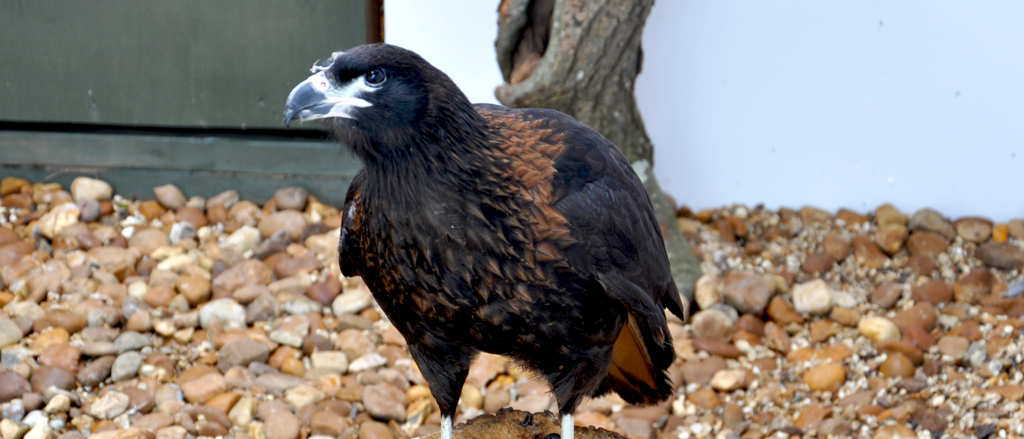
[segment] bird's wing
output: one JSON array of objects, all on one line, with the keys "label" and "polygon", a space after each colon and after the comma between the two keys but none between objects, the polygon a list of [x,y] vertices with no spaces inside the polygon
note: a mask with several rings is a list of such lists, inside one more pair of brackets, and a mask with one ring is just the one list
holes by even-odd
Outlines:
[{"label": "bird's wing", "polygon": [[682,305],[672,277],[661,231],[642,183],[623,154],[609,141],[592,129],[567,115],[556,111],[536,109],[512,110],[496,107],[477,106],[482,114],[521,120],[518,125],[529,129],[511,130],[508,136],[537,137],[533,144],[551,158],[550,189],[541,200],[556,211],[566,222],[576,244],[565,248],[564,255],[570,266],[598,279],[608,294],[623,304],[630,314],[629,322],[616,343],[611,376],[620,375],[619,386],[611,385],[627,400],[650,402],[647,396],[667,396],[671,389],[663,372],[674,359],[663,309],[667,308],[682,318]]},{"label": "bird's wing", "polygon": [[348,188],[342,214],[342,222],[338,246],[339,256],[339,265],[342,272],[346,277],[361,276],[364,272],[366,263],[360,244],[362,217],[362,200],[363,188],[366,178],[365,169],[361,169],[353,179]]}]

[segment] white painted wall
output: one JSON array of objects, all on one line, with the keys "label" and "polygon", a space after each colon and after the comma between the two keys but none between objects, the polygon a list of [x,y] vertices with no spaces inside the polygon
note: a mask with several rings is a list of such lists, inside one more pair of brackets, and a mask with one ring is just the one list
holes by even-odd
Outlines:
[{"label": "white painted wall", "polygon": [[[1024,216],[1024,31],[1024,3],[1010,0],[973,1],[895,2],[881,0],[826,2],[810,0],[721,2],[661,0],[656,3],[644,33],[645,65],[636,87],[640,106],[656,149],[656,170],[665,190],[695,209],[738,203],[798,207],[808,204],[834,210],[844,206],[864,212],[891,201],[907,213],[928,205],[949,216],[982,215],[998,221]],[[415,50],[450,75],[475,102],[494,102],[492,90],[501,80],[493,52],[497,1],[463,0],[385,0],[386,41]]]},{"label": "white painted wall", "polygon": [[494,89],[504,81],[496,60],[494,43],[497,33],[497,11],[498,1],[478,0],[384,0],[385,42],[412,50],[451,77],[474,103],[499,103],[494,96]]}]

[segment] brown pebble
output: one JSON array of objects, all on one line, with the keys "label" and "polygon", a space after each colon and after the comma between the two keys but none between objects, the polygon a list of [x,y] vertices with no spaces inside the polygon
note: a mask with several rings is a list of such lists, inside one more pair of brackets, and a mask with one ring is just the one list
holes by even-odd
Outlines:
[{"label": "brown pebble", "polygon": [[145,333],[153,330],[153,326],[151,316],[148,312],[135,312],[128,320],[125,325],[125,329],[136,332]]},{"label": "brown pebble", "polygon": [[139,250],[140,254],[144,255],[148,255],[158,248],[169,245],[169,241],[168,237],[162,230],[154,228],[148,228],[137,232],[129,240],[129,246]]},{"label": "brown pebble", "polygon": [[217,410],[225,416],[230,410],[241,398],[241,394],[233,392],[225,392],[217,395],[207,401],[204,405]]},{"label": "brown pebble", "polygon": [[727,343],[731,341],[735,330],[732,320],[724,313],[716,309],[706,309],[698,312],[692,316],[690,322],[695,338],[705,338]]},{"label": "brown pebble", "polygon": [[812,391],[829,391],[836,392],[845,381],[846,377],[845,369],[841,364],[833,363],[825,363],[814,367],[805,372],[803,377],[804,381]]},{"label": "brown pebble", "polygon": [[180,222],[185,222],[190,224],[197,230],[208,225],[209,222],[203,212],[196,208],[189,206],[185,206],[178,209],[175,214],[176,219]]},{"label": "brown pebble", "polygon": [[307,356],[317,351],[326,351],[333,350],[333,342],[328,338],[317,333],[311,333],[303,339],[302,347],[303,351]]},{"label": "brown pebble", "polygon": [[908,252],[912,255],[916,255],[930,257],[934,257],[946,250],[948,246],[948,241],[941,235],[935,232],[929,231],[922,231],[918,230],[910,234],[906,244]]},{"label": "brown pebble", "polygon": [[835,306],[830,313],[830,318],[835,321],[846,326],[851,327],[857,326],[861,316],[861,312],[855,308],[850,308]]},{"label": "brown pebble", "polygon": [[164,286],[155,286],[148,289],[143,299],[145,303],[154,308],[167,308],[176,295],[174,289]]},{"label": "brown pebble", "polygon": [[719,356],[712,356],[703,360],[693,360],[684,362],[681,369],[682,374],[686,383],[691,384],[707,385],[714,374],[727,368],[727,364],[724,358]]},{"label": "brown pebble", "polygon": [[779,363],[776,357],[764,357],[751,362],[751,365],[763,371],[771,371],[775,370],[779,368]]},{"label": "brown pebble", "polygon": [[86,318],[77,314],[59,311],[48,313],[44,320],[48,325],[62,328],[70,334],[75,334],[82,330],[86,325]]},{"label": "brown pebble", "polygon": [[722,295],[725,302],[736,308],[741,313],[760,315],[765,308],[771,295],[771,291],[768,284],[762,275],[749,273],[739,273],[733,272],[723,277],[721,284]]},{"label": "brown pebble", "polygon": [[934,307],[928,302],[919,302],[912,307],[896,314],[891,320],[900,330],[901,334],[908,326],[919,326],[924,329],[929,331],[934,328],[937,317],[937,313]]},{"label": "brown pebble", "polygon": [[165,213],[166,209],[156,200],[147,200],[140,203],[138,207],[138,213],[143,215],[149,222],[159,217]]},{"label": "brown pebble", "polygon": [[935,306],[937,306],[951,301],[953,297],[953,290],[947,283],[941,280],[933,280],[912,288],[911,295],[915,300],[927,302]]},{"label": "brown pebble", "polygon": [[75,390],[76,384],[75,376],[67,369],[61,367],[47,366],[41,366],[33,371],[30,380],[33,390],[38,393],[45,393],[47,389],[53,386],[59,389],[71,391]]},{"label": "brown pebble", "polygon": [[764,322],[758,317],[748,314],[742,314],[736,322],[736,328],[739,330],[743,330],[759,336],[764,336]]},{"label": "brown pebble", "polygon": [[181,390],[186,400],[192,403],[204,403],[216,395],[222,393],[227,390],[227,384],[222,376],[216,372],[212,372],[191,380],[179,383]]},{"label": "brown pebble", "polygon": [[885,309],[891,308],[900,299],[902,292],[901,285],[890,283],[878,286],[870,295],[870,302]]},{"label": "brown pebble", "polygon": [[374,421],[367,421],[360,424],[359,435],[359,439],[394,439],[394,436],[386,424]]},{"label": "brown pebble", "polygon": [[933,261],[931,257],[920,255],[912,255],[907,258],[906,267],[908,268],[914,273],[920,276],[931,276],[938,268],[937,264]]},{"label": "brown pebble", "polygon": [[211,297],[211,285],[209,281],[201,277],[189,275],[181,275],[177,280],[175,285],[178,292],[184,296],[188,301],[190,305],[194,307],[207,300]]},{"label": "brown pebble", "polygon": [[796,349],[789,352],[786,356],[787,362],[791,363],[795,363],[804,362],[810,361],[815,358],[815,350],[811,347],[805,347]]},{"label": "brown pebble", "polygon": [[746,243],[743,249],[745,255],[750,256],[755,256],[761,254],[766,248],[764,241],[754,240]]},{"label": "brown pebble", "polygon": [[1012,270],[1024,267],[1024,252],[1012,244],[1008,242],[997,243],[993,242],[988,242],[979,246],[974,255],[990,266],[1001,269]]},{"label": "brown pebble", "polygon": [[924,353],[912,344],[904,341],[881,341],[876,344],[876,349],[881,353],[885,353],[889,354],[894,353],[899,353],[912,362],[914,366],[920,366],[924,360]]},{"label": "brown pebble", "polygon": [[696,391],[687,395],[686,400],[705,410],[713,410],[721,405],[721,400],[715,391],[707,387],[702,387]]},{"label": "brown pebble", "polygon": [[783,326],[793,323],[803,323],[804,319],[798,312],[796,312],[792,305],[788,300],[781,296],[775,296],[770,301],[766,310],[766,314],[776,323]]},{"label": "brown pebble", "polygon": [[110,376],[112,366],[116,358],[113,354],[97,358],[88,364],[79,371],[77,375],[77,379],[82,385],[95,387]]},{"label": "brown pebble", "polygon": [[988,269],[982,268],[977,268],[960,278],[953,286],[953,292],[954,300],[958,302],[970,303],[974,303],[982,298],[991,294],[993,286],[996,282],[995,276]]},{"label": "brown pebble", "polygon": [[909,218],[892,205],[887,203],[880,206],[874,212],[876,223],[880,226],[890,224],[906,225]]},{"label": "brown pebble", "polygon": [[381,384],[370,385],[365,387],[363,397],[363,402],[368,413],[375,418],[385,420],[392,420],[400,422],[404,421],[406,416],[406,411],[403,403],[405,395],[402,391],[389,384],[383,383]]},{"label": "brown pebble", "polygon": [[810,328],[811,342],[816,344],[822,342],[835,335],[839,334],[842,328],[836,322],[829,319],[821,319],[813,322]]},{"label": "brown pebble", "polygon": [[79,360],[81,355],[78,349],[67,343],[61,343],[47,346],[39,355],[37,361],[42,365],[59,367],[70,371],[73,373],[78,370]]},{"label": "brown pebble", "polygon": [[850,254],[851,248],[851,242],[837,233],[827,233],[822,240],[822,249],[824,253],[829,255],[836,261],[842,261]]},{"label": "brown pebble", "polygon": [[721,218],[714,221],[713,224],[714,229],[718,231],[721,238],[727,244],[736,244],[736,233],[731,222],[724,218]]},{"label": "brown pebble", "polygon": [[281,365],[280,369],[282,373],[298,377],[301,377],[305,375],[306,369],[302,361],[295,358],[287,358]]},{"label": "brown pebble", "polygon": [[745,418],[742,408],[738,405],[733,403],[730,403],[725,405],[722,412],[722,421],[727,426],[736,426],[743,422]]},{"label": "brown pebble", "polygon": [[286,409],[276,412],[264,421],[266,429],[267,439],[299,439],[301,424],[297,417]]},{"label": "brown pebble", "polygon": [[853,226],[859,227],[863,224],[868,222],[871,220],[867,216],[842,207],[836,214],[835,219],[844,221],[847,225],[848,229]]},{"label": "brown pebble", "polygon": [[[886,425],[881,427],[880,427],[874,437],[874,439],[915,439],[918,437],[914,431],[914,430],[904,425]],[[878,416],[879,413],[872,414],[865,413],[874,416]]]},{"label": "brown pebble", "polygon": [[302,272],[307,272],[318,271],[323,268],[322,264],[315,256],[297,257],[290,257],[282,258],[273,267],[274,274],[280,279],[290,277]]},{"label": "brown pebble", "polygon": [[978,322],[974,320],[967,320],[958,325],[950,330],[948,333],[950,335],[963,337],[972,342],[981,340],[983,336]]},{"label": "brown pebble", "polygon": [[803,409],[794,422],[794,425],[798,428],[805,430],[809,429],[817,425],[827,417],[831,416],[832,412],[831,408],[825,407],[817,403],[813,403]]},{"label": "brown pebble", "polygon": [[809,274],[816,275],[827,272],[835,266],[836,260],[830,255],[826,253],[822,253],[810,256],[809,256],[802,266],[805,272]]},{"label": "brown pebble", "polygon": [[827,224],[832,222],[832,215],[828,212],[812,206],[805,206],[798,210],[799,217],[804,226],[807,227],[814,224]]},{"label": "brown pebble", "polygon": [[829,359],[836,363],[844,361],[853,355],[853,350],[845,344],[841,343],[830,345],[823,348],[819,351],[815,353],[815,357],[821,359]]},{"label": "brown pebble", "polygon": [[315,283],[307,290],[307,296],[325,306],[330,306],[334,300],[340,293],[342,289],[342,285],[336,276],[329,276],[326,280]]},{"label": "brown pebble", "polygon": [[929,332],[918,326],[912,326],[907,327],[903,334],[904,340],[912,344],[923,351],[927,351],[934,343],[934,339]]},{"label": "brown pebble", "polygon": [[898,224],[889,224],[879,227],[875,234],[875,239],[884,252],[890,255],[896,254],[903,248],[909,233],[909,231],[906,226]]},{"label": "brown pebble", "polygon": [[851,244],[853,249],[854,255],[858,264],[866,268],[872,268],[876,269],[881,268],[889,262],[889,259],[877,244],[867,235],[856,235],[851,241]]},{"label": "brown pebble", "polygon": [[0,372],[0,403],[4,403],[16,398],[20,398],[24,394],[32,391],[30,384],[27,380],[14,371],[9,370]]},{"label": "brown pebble", "polygon": [[965,217],[954,222],[953,226],[959,236],[968,242],[981,243],[986,241],[991,237],[993,228],[993,223],[988,219],[977,217]]},{"label": "brown pebble", "polygon": [[211,224],[225,223],[228,219],[228,215],[227,208],[222,204],[215,204],[207,207],[206,216],[208,223]]},{"label": "brown pebble", "polygon": [[788,239],[792,235],[791,231],[778,225],[773,225],[766,229],[763,235],[764,240],[768,242],[772,242],[778,240],[784,239]]},{"label": "brown pebble", "polygon": [[763,345],[762,336],[739,329],[737,329],[733,335],[733,343],[738,346],[740,345],[740,341],[744,341],[748,344],[752,346]]},{"label": "brown pebble", "polygon": [[339,436],[344,430],[352,425],[351,419],[330,411],[318,411],[312,417],[310,421],[310,430],[313,435],[321,435],[333,437]]},{"label": "brown pebble", "polygon": [[947,335],[942,337],[938,340],[937,347],[939,351],[942,355],[947,355],[951,357],[956,361],[960,361],[965,357],[970,345],[970,341],[963,337],[957,336],[951,336]]},{"label": "brown pebble", "polygon": [[743,355],[740,350],[731,344],[715,340],[700,338],[696,338],[691,340],[695,349],[705,351],[712,355],[716,355],[728,358],[738,358]]},{"label": "brown pebble", "polygon": [[258,223],[258,227],[264,239],[268,238],[279,230],[286,230],[289,236],[294,240],[300,238],[303,230],[307,224],[305,219],[301,213],[293,210],[286,210],[273,213],[262,218]]},{"label": "brown pebble", "polygon": [[780,326],[772,322],[768,322],[765,327],[765,334],[764,338],[765,342],[765,346],[784,354],[789,352],[792,348],[792,342],[788,333]]},{"label": "brown pebble", "polygon": [[879,371],[884,377],[891,378],[901,377],[906,378],[913,377],[913,363],[907,356],[897,352],[889,352],[886,358],[879,367]]},{"label": "brown pebble", "polygon": [[926,408],[915,412],[912,417],[913,422],[922,428],[932,433],[932,436],[941,436],[948,424],[944,416],[940,415],[934,410]]},{"label": "brown pebble", "polygon": [[8,176],[0,180],[0,195],[5,196],[17,193],[21,193],[24,189],[31,187],[31,183],[24,179],[12,176]]}]

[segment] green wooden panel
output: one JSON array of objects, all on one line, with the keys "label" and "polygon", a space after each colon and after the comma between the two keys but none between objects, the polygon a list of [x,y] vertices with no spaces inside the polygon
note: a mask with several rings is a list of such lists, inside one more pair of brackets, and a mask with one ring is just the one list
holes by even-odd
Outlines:
[{"label": "green wooden panel", "polygon": [[62,167],[83,167],[196,171],[318,175],[354,175],[361,166],[348,150],[334,141],[266,140],[258,138],[233,140],[229,137],[206,137],[108,134],[87,134],[9,131],[0,131],[0,163],[7,165]]},{"label": "green wooden panel", "polygon": [[308,76],[312,62],[366,41],[365,0],[72,0],[0,0],[0,121],[63,122],[126,125],[244,128],[282,128],[283,103],[292,86]]},{"label": "green wooden panel", "polygon": [[346,189],[361,166],[348,150],[335,142],[266,140],[224,137],[201,138],[181,136],[80,134],[0,131],[0,177],[17,176],[33,182],[56,181],[68,188],[74,177],[82,175],[103,179],[113,185],[116,193],[129,198],[148,199],[153,197],[152,188],[167,183],[175,184],[187,194],[208,197],[229,189],[236,189],[247,199],[260,203],[265,202],[280,187],[295,185],[303,186],[324,203],[341,207]]}]

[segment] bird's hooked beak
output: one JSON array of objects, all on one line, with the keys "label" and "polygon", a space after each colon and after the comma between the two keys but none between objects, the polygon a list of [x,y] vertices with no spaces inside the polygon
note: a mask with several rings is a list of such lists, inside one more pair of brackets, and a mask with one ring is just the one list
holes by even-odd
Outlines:
[{"label": "bird's hooked beak", "polygon": [[290,93],[287,99],[285,111],[285,125],[289,126],[292,119],[301,122],[312,120],[336,117],[353,119],[354,109],[370,107],[371,103],[359,97],[364,90],[357,85],[357,81],[352,81],[340,87],[334,86],[323,71],[319,71],[296,86]]}]

